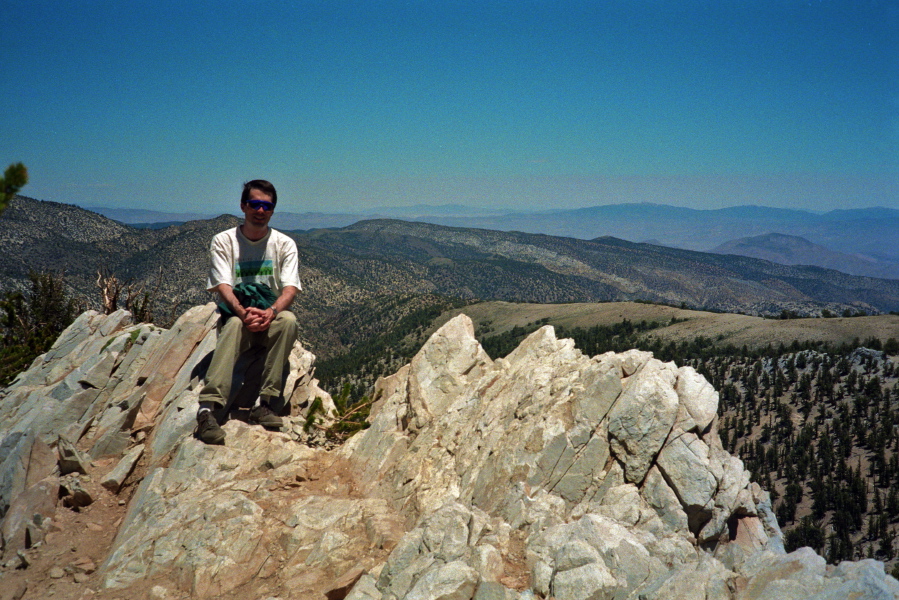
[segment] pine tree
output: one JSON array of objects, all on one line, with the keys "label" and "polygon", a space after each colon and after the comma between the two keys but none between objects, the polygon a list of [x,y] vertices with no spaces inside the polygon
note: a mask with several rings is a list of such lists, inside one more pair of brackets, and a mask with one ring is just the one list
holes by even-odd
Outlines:
[{"label": "pine tree", "polygon": [[21,162],[9,165],[0,181],[0,214],[2,214],[12,199],[16,194],[28,181],[28,173],[26,168]]},{"label": "pine tree", "polygon": [[6,385],[36,357],[49,349],[58,336],[74,319],[79,309],[79,304],[66,293],[62,275],[50,272],[30,274],[31,290],[27,295],[19,292],[8,292],[0,302],[0,386]]},{"label": "pine tree", "polygon": [[892,560],[895,556],[895,552],[893,546],[896,535],[893,530],[889,530],[885,535],[881,537],[878,553],[887,561]]},{"label": "pine tree", "polygon": [[892,486],[889,491],[885,509],[887,514],[891,520],[895,520],[899,515],[899,492],[897,492],[896,486]]}]

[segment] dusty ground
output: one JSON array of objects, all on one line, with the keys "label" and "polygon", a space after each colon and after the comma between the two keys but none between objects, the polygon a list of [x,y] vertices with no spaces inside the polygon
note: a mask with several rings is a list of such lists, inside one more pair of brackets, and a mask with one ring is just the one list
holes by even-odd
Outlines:
[{"label": "dusty ground", "polygon": [[45,540],[25,553],[30,564],[26,569],[0,570],[0,600],[35,600],[47,598],[71,599],[94,598],[100,599],[125,598],[121,595],[96,593],[99,583],[95,571],[105,558],[114,538],[115,533],[125,514],[127,501],[135,489],[135,483],[142,474],[136,470],[117,497],[99,484],[103,476],[115,466],[114,460],[95,461],[95,468],[89,477],[81,477],[85,488],[94,499],[93,503],[76,511],[59,504],[50,531]]},{"label": "dusty ground", "polygon": [[[127,505],[146,471],[144,464],[139,464],[118,494],[114,495],[99,484],[105,475],[115,467],[115,458],[94,462],[89,476],[83,477],[84,487],[94,499],[93,504],[76,510],[58,504],[51,529],[45,540],[25,552],[29,564],[26,568],[0,569],[0,600],[38,600],[50,598],[64,600],[186,600],[191,596],[172,592],[172,582],[165,578],[145,580],[133,589],[103,590],[101,578],[97,572],[110,550],[117,530],[125,516]],[[359,497],[347,465],[336,461],[331,453],[321,451],[313,460],[298,466],[304,475],[287,481],[277,481],[270,490],[274,496],[295,498],[307,495],[332,495]],[[224,596],[223,600],[243,600],[259,598],[297,598],[296,591],[281,589],[275,578],[256,580]],[[324,593],[334,581],[330,580],[313,582],[304,597],[325,599]],[[377,565],[387,559],[388,550],[373,550],[377,556],[367,557]]]}]

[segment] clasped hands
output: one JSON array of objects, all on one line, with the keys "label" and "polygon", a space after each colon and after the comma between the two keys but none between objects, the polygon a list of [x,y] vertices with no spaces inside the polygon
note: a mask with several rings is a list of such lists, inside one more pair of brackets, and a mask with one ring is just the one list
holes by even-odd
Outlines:
[{"label": "clasped hands", "polygon": [[241,320],[250,332],[260,332],[268,329],[275,317],[274,311],[270,309],[263,309],[252,307],[247,307]]}]

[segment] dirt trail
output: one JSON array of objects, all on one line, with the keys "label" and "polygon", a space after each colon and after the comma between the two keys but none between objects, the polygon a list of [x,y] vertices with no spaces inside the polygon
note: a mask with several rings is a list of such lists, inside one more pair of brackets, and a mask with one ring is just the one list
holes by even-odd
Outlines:
[{"label": "dirt trail", "polygon": [[[130,501],[147,470],[143,462],[139,463],[117,495],[99,485],[105,475],[116,466],[115,458],[94,461],[90,474],[81,477],[82,485],[94,500],[89,506],[73,509],[59,503],[46,538],[22,553],[29,565],[24,568],[3,568],[0,572],[0,600],[43,600],[49,598],[64,600],[164,600],[188,599],[190,595],[174,592],[170,578],[145,579],[133,588],[111,590],[103,589],[98,570],[110,551],[119,527],[124,520]],[[322,450],[298,467],[298,475],[289,481],[275,481],[269,491],[280,497],[297,498],[310,495],[358,498],[357,489],[347,465],[335,458],[334,453]],[[223,599],[265,598],[270,596],[286,598],[293,597],[289,590],[278,590],[275,582],[270,579],[254,581],[226,595]],[[320,581],[312,598],[322,598],[332,581]],[[387,551],[382,551],[381,561],[386,560]]]}]

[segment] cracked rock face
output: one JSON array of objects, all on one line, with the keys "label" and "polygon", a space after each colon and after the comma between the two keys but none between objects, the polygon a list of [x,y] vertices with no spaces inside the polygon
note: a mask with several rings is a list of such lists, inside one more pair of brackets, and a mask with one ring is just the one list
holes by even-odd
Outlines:
[{"label": "cracked rock face", "polygon": [[[476,346],[467,317],[461,316],[446,324],[423,348],[407,368],[378,384],[371,428],[347,443],[340,452],[357,465],[359,477],[368,492],[385,495],[413,521],[453,500],[507,520],[515,528],[568,522],[575,516],[610,505],[610,490],[630,485],[661,533],[672,523],[679,523],[668,533],[691,537],[699,544],[716,543],[727,533],[727,522],[732,516],[756,517],[768,510],[764,494],[753,496],[746,471],[721,449],[715,426],[717,396],[694,370],[656,361],[647,353],[632,351],[623,355],[583,356],[569,340],[556,340],[550,326],[535,332],[505,359],[493,362]],[[780,532],[772,527],[765,537],[779,539]],[[679,400],[692,389],[696,391],[685,404]]]},{"label": "cracked rock face", "polygon": [[145,465],[105,562],[97,569],[100,586],[139,598],[147,593],[200,598],[348,598],[356,600],[443,599],[715,599],[899,597],[899,584],[871,560],[831,567],[807,548],[786,555],[767,493],[751,482],[740,460],[723,451],[717,433],[717,392],[691,368],[661,362],[641,351],[587,357],[544,326],[505,358],[492,362],[474,338],[471,320],[460,314],[437,331],[408,365],[377,383],[369,427],[335,450],[309,446],[295,434],[303,420],[302,408],[317,396],[331,402],[312,377],[314,357],[297,344],[291,359],[286,393],[298,411],[284,432],[269,432],[234,419],[226,424],[226,446],[205,446],[191,436],[204,363],[216,343],[212,306],[192,308],[168,331],[131,323],[126,313],[106,316],[86,313],[0,397],[0,505],[5,557],[43,520],[51,521],[60,477],[57,460],[70,472],[77,452],[116,458],[114,494],[130,475],[136,455]]},{"label": "cracked rock face", "polygon": [[[370,428],[349,441],[339,451],[352,465],[363,494],[386,498],[412,528],[388,560],[376,582],[360,598],[404,598],[422,581],[456,581],[452,597],[470,598],[462,563],[480,573],[479,588],[498,594],[495,584],[526,580],[526,589],[506,590],[496,597],[590,598],[767,598],[772,588],[752,561],[786,559],[781,539],[767,493],[751,482],[740,460],[723,451],[717,432],[718,393],[694,369],[654,360],[649,353],[635,351],[586,357],[546,326],[531,335],[507,357],[493,362],[477,347],[468,318],[461,314],[437,332],[407,367],[377,383]],[[790,561],[794,574],[767,575],[784,588],[807,590],[804,581],[815,579],[820,597],[834,597],[847,583],[829,572],[816,579],[807,571],[819,569],[812,561]],[[454,522],[485,523],[464,533],[461,524],[435,526],[439,533],[468,536],[468,553],[441,555],[427,541],[434,514],[455,513]],[[874,563],[864,566],[883,589],[899,590],[895,581]],[[478,562],[487,547],[495,549],[503,559],[492,571]],[[512,562],[514,538],[520,543],[521,563]]]}]

